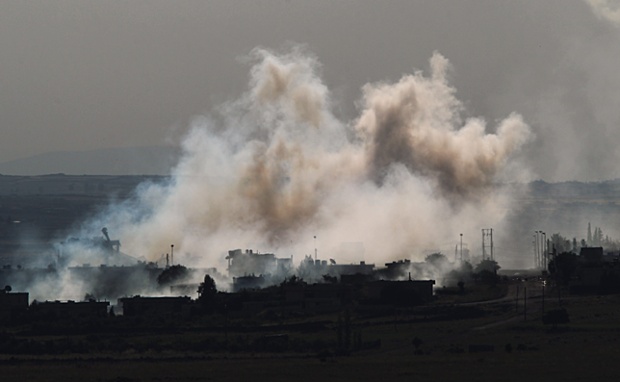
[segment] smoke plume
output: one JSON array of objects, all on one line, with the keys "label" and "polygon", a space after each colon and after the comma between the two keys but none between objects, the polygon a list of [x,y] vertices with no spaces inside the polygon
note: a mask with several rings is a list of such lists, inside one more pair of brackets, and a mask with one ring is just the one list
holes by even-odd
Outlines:
[{"label": "smoke plume", "polygon": [[436,189],[448,198],[469,198],[482,196],[505,164],[508,158],[528,140],[530,132],[520,116],[514,113],[501,122],[495,134],[487,134],[484,121],[480,119],[470,119],[461,126],[460,113],[462,106],[454,96],[455,89],[449,86],[446,76],[449,65],[447,60],[436,52],[431,59],[431,78],[425,78],[421,72],[403,77],[397,84],[366,85],[364,89],[365,108],[356,126],[357,130],[365,136],[368,163],[373,179],[382,179],[394,163],[402,163],[412,173],[432,180]]},{"label": "smoke plume", "polygon": [[600,18],[608,21],[612,23],[620,26],[620,2],[617,0],[585,0],[591,7],[596,16]]},{"label": "smoke plume", "polygon": [[[429,76],[420,71],[404,76],[397,82],[368,84],[363,89],[359,118],[348,122],[341,121],[332,113],[333,101],[327,88],[320,79],[320,66],[316,58],[299,48],[281,55],[261,48],[251,54],[252,64],[248,90],[237,100],[222,106],[209,117],[196,118],[183,142],[183,155],[168,184],[144,184],[136,192],[135,197],[121,205],[111,205],[99,216],[83,226],[85,232],[97,232],[104,225],[121,237],[124,252],[156,261],[174,243],[175,258],[189,265],[223,266],[226,250],[234,248],[253,248],[260,251],[275,251],[278,256],[296,255],[296,263],[317,246],[321,258],[337,258],[341,262],[365,260],[378,263],[399,258],[421,258],[425,249],[452,248],[460,232],[477,241],[481,227],[500,226],[511,196],[496,185],[498,180],[510,178],[518,166],[518,151],[531,137],[530,129],[518,114],[511,114],[490,131],[482,118],[462,118],[464,108],[448,81],[451,64],[437,52],[431,58]],[[344,243],[363,243],[363,253],[338,252]]]}]

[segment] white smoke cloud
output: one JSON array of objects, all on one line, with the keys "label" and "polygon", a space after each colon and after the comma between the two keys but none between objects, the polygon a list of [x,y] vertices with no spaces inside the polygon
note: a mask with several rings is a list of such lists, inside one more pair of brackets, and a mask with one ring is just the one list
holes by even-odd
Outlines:
[{"label": "white smoke cloud", "polygon": [[440,247],[447,243],[452,249],[460,232],[477,239],[481,228],[500,226],[510,203],[510,194],[494,185],[499,178],[512,176],[508,169],[519,168],[517,157],[519,150],[531,137],[530,129],[516,113],[497,123],[496,132],[489,132],[482,118],[462,119],[463,106],[448,82],[449,61],[436,52],[430,60],[430,77],[418,71],[393,84],[382,83],[364,86],[360,117],[352,122],[341,122],[331,113],[332,101],[328,90],[319,77],[320,67],[316,58],[298,49],[282,55],[258,48],[253,52],[248,91],[238,100],[223,106],[212,118],[204,117],[196,119],[183,143],[183,157],[176,167],[169,185],[147,184],[137,190],[135,198],[121,205],[112,205],[100,216],[85,224],[85,229],[97,232],[104,225],[120,237],[125,253],[156,260],[175,243],[175,259],[205,266],[223,266],[225,250],[237,247],[276,252],[279,256],[297,255],[296,261],[313,252],[315,235],[323,258],[336,258],[339,262],[358,261],[356,254],[338,253],[344,242],[363,242],[365,261],[378,263],[405,257],[421,260],[423,249]]},{"label": "white smoke cloud", "polygon": [[595,15],[600,18],[620,26],[620,1],[616,0],[585,0],[590,6]]},{"label": "white smoke cloud", "polygon": [[483,195],[485,188],[490,186],[501,168],[505,165],[508,158],[530,138],[530,130],[519,115],[513,114],[499,124],[496,134],[487,134],[484,120],[472,118],[461,125],[460,113],[463,105],[454,97],[455,89],[447,84],[446,73],[449,65],[447,60],[436,52],[431,59],[431,78],[425,78],[421,72],[403,77],[397,84],[366,85],[364,89],[366,107],[356,127],[365,135],[370,163],[375,177],[382,176],[386,169],[394,163],[402,163],[412,172],[433,180],[439,190],[448,197],[463,196],[470,197]]}]

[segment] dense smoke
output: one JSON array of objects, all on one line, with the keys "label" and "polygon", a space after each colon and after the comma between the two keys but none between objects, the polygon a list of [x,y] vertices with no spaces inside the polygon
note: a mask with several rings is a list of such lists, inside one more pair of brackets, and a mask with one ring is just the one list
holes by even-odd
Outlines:
[{"label": "dense smoke", "polygon": [[468,198],[482,197],[508,159],[529,137],[529,130],[519,115],[513,114],[499,124],[496,134],[487,134],[484,120],[470,119],[461,126],[460,113],[461,105],[454,96],[455,89],[449,86],[446,79],[449,62],[436,52],[431,60],[431,78],[425,78],[422,73],[405,76],[396,84],[367,85],[364,89],[365,108],[356,126],[357,130],[364,135],[367,148],[367,158],[373,179],[381,179],[386,176],[393,164],[402,162],[413,175],[420,175],[434,182],[433,186],[449,199],[461,197]]},{"label": "dense smoke", "polygon": [[620,2],[617,0],[586,0],[596,15],[601,18],[616,24],[620,26]]},{"label": "dense smoke", "polygon": [[[422,259],[426,249],[453,248],[460,232],[478,241],[480,229],[489,226],[499,227],[510,202],[510,194],[496,185],[497,180],[511,178],[521,171],[516,158],[520,149],[531,137],[530,129],[516,113],[497,123],[493,133],[481,118],[462,119],[464,107],[448,82],[450,67],[448,60],[436,52],[430,60],[430,75],[417,71],[394,84],[382,83],[368,84],[363,89],[360,118],[350,122],[342,122],[332,113],[333,101],[327,88],[320,80],[320,65],[314,57],[298,48],[282,55],[258,48],[251,55],[253,66],[250,73],[249,90],[238,100],[224,105],[209,117],[196,118],[183,144],[183,157],[176,167],[170,184],[146,184],[138,189],[134,198],[120,205],[111,205],[104,213],[84,225],[84,232],[95,232],[105,225],[119,234],[125,252],[155,261],[175,243],[175,258],[189,265],[223,266],[226,250],[234,248],[250,248],[284,257],[295,255],[297,263],[317,245],[320,257],[346,262],[364,260],[377,263],[402,258]],[[364,249],[354,253],[340,251],[344,243],[362,243]]]}]

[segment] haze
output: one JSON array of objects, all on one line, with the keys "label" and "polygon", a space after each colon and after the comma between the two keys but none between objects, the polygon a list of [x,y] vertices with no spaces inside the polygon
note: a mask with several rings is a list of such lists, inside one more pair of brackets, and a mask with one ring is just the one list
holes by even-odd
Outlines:
[{"label": "haze", "polygon": [[397,82],[403,74],[426,68],[434,50],[446,57],[453,67],[453,85],[469,116],[484,117],[491,134],[500,120],[517,111],[531,128],[535,137],[521,152],[531,177],[549,180],[600,180],[620,177],[618,141],[620,137],[620,110],[617,106],[620,84],[617,67],[620,57],[619,1],[589,0],[561,0],[538,2],[474,1],[329,1],[265,0],[261,1],[159,1],[105,2],[77,1],[32,2],[10,1],[0,2],[0,163],[49,152],[156,146],[178,146],[196,116],[209,114],[222,103],[238,98],[247,87],[250,65],[248,55],[258,46],[279,51],[301,43],[322,62],[322,77],[331,94],[335,116],[345,121],[358,119],[364,84],[379,81]]}]

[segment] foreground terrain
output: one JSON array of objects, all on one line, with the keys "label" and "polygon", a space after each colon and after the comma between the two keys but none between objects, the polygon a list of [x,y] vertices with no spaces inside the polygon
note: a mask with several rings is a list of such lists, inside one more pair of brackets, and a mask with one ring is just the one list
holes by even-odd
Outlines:
[{"label": "foreground terrain", "polygon": [[[488,302],[453,304],[443,304],[440,299],[427,307],[380,310],[368,308],[315,317],[245,318],[204,316],[180,322],[170,319],[140,319],[139,323],[118,316],[107,324],[91,326],[86,333],[75,329],[68,335],[65,324],[55,328],[23,326],[8,329],[1,335],[12,338],[15,347],[37,344],[47,344],[37,352],[25,351],[4,352],[0,357],[0,371],[4,380],[50,381],[54,380],[133,381],[260,380],[283,381],[347,380],[376,381],[381,379],[400,380],[460,380],[485,381],[548,380],[577,381],[594,379],[609,380],[615,373],[620,334],[617,323],[620,316],[620,296],[561,296],[561,305],[569,312],[570,323],[553,326],[541,323],[543,301],[538,281],[526,283],[530,292],[525,315],[522,301],[515,301],[516,284],[512,284],[506,297]],[[553,291],[543,304],[546,312],[558,308],[559,302]]]}]

